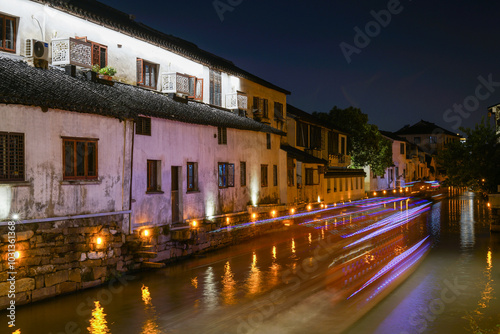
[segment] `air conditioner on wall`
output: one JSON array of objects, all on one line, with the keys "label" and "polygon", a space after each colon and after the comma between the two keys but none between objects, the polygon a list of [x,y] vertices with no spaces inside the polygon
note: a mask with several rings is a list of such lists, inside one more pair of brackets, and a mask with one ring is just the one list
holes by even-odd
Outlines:
[{"label": "air conditioner on wall", "polygon": [[49,44],[46,42],[34,39],[26,39],[25,44],[25,56],[28,57],[32,57],[35,59],[45,60],[48,61],[49,59]]}]

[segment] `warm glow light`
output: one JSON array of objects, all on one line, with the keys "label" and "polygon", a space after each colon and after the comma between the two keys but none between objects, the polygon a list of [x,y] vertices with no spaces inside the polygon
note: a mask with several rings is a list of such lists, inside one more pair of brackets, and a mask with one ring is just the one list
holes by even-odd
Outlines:
[{"label": "warm glow light", "polygon": [[16,213],[12,215],[12,219],[14,220],[18,220],[19,218],[19,214]]},{"label": "warm glow light", "polygon": [[295,208],[291,208],[290,213],[293,214],[295,213]]},{"label": "warm glow light", "polygon": [[145,229],[147,230],[144,230],[143,235],[146,237],[150,236],[149,235],[149,230]]},{"label": "warm glow light", "polygon": [[311,205],[308,205],[307,208],[307,210],[311,210],[312,206],[311,208]]},{"label": "warm glow light", "polygon": [[405,188],[405,191],[409,191],[409,188]]},{"label": "warm glow light", "polygon": [[192,224],[193,227],[197,227],[197,223],[198,225],[197,221],[193,221]]},{"label": "warm glow light", "polygon": [[17,250],[14,254],[15,258],[18,259],[20,258],[20,252],[18,251]]},{"label": "warm glow light", "polygon": [[226,223],[229,224],[230,223],[230,219],[228,216],[226,219]]},{"label": "warm glow light", "polygon": [[384,189],[383,194],[386,194],[386,191]]},{"label": "warm glow light", "polygon": [[482,182],[485,182],[485,179],[483,177]]},{"label": "warm glow light", "polygon": [[252,219],[256,219],[257,216],[256,213],[253,213],[252,215]]},{"label": "warm glow light", "polygon": [[402,191],[404,190],[400,189],[400,193],[404,192]]},{"label": "warm glow light", "polygon": [[107,325],[107,320],[105,319],[106,315],[104,311],[99,302],[100,301],[96,301],[94,302],[95,306],[94,310],[92,312],[92,317],[90,320],[90,327],[87,327],[88,332],[91,334],[98,334],[109,333],[109,329]]},{"label": "warm glow light", "polygon": [[147,287],[143,285],[141,288],[142,295],[142,299],[146,305],[150,304],[151,302],[151,298],[150,293],[148,287]]},{"label": "warm glow light", "polygon": [[102,243],[102,238],[100,237],[98,237],[96,241],[97,245],[101,245]]},{"label": "warm glow light", "polygon": [[373,192],[373,196],[376,196],[378,194],[375,192]]},{"label": "warm glow light", "polygon": [[487,205],[489,207],[492,205],[488,202]]},{"label": "warm glow light", "polygon": [[396,189],[395,190],[394,188],[393,193],[396,193]]},{"label": "warm glow light", "polygon": [[321,202],[320,196],[319,195],[317,199],[318,203]]},{"label": "warm glow light", "polygon": [[271,216],[274,217],[276,216],[276,212],[274,209],[271,213]]}]

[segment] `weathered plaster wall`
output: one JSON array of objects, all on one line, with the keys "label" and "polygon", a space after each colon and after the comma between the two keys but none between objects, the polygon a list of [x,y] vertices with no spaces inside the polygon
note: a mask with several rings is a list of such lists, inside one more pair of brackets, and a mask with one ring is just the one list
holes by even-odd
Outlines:
[{"label": "weathered plaster wall", "polygon": [[[266,196],[280,198],[279,186],[273,186],[272,165],[280,165],[279,147],[280,135],[271,135],[271,149],[266,149],[266,134],[259,132],[227,129],[227,145],[218,145],[217,127],[190,124],[153,118],[151,136],[136,135],[134,145],[133,190],[133,221],[137,224],[149,223],[155,225],[168,224],[172,222],[171,201],[171,166],[181,166],[181,181],[182,219],[206,218],[224,213],[246,211],[247,203],[255,204]],[[147,159],[154,160],[161,160],[161,188],[163,193],[147,194]],[[218,184],[218,162],[235,163],[234,187],[219,189]],[[198,185],[199,191],[187,192],[187,162],[198,162]],[[268,164],[268,187],[261,187],[261,164]],[[240,161],[246,161],[246,186],[241,186],[240,177]],[[278,175],[287,171],[278,169]]]},{"label": "weathered plaster wall", "polygon": [[[129,165],[130,153],[123,142],[130,139],[131,127],[126,123],[109,117],[50,109],[43,113],[40,108],[16,105],[0,105],[0,131],[24,133],[25,139],[25,182],[0,183],[0,206],[2,207],[0,220],[6,219],[10,214],[19,213],[22,219],[44,218],[71,215],[119,211],[128,209],[130,163]],[[63,181],[63,141],[62,136],[98,139],[98,181]]]}]

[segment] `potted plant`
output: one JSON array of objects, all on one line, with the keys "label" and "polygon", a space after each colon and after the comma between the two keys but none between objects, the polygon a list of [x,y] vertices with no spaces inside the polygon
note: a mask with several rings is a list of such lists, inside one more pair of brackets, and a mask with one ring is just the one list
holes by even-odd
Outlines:
[{"label": "potted plant", "polygon": [[92,71],[97,72],[100,79],[109,80],[109,81],[112,80],[112,75],[113,77],[116,73],[116,70],[112,67],[111,66],[107,66],[102,68],[97,64],[92,67]]}]

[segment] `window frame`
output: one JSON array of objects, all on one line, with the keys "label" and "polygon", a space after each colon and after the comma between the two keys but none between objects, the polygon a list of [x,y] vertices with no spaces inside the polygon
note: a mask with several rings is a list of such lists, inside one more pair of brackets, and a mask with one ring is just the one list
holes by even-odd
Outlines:
[{"label": "window frame", "polygon": [[266,133],[266,147],[269,151],[271,148],[271,135],[270,133]]},{"label": "window frame", "polygon": [[[1,38],[2,42],[0,45],[0,51],[12,53],[16,53],[17,29],[17,20],[18,18],[11,16],[3,14],[0,14],[0,18],[2,19],[1,27],[2,31],[2,36],[0,36],[0,40]],[[13,47],[14,48],[10,49],[6,47],[7,40],[6,36],[7,32],[7,21],[13,21],[13,38],[12,43]]]},{"label": "window frame", "polygon": [[[62,141],[63,171],[63,180],[98,180],[99,175],[98,170],[98,154],[99,150],[98,147],[98,143],[99,139],[95,138],[66,137],[62,137]],[[84,164],[84,176],[78,176],[77,174],[78,162],[77,164],[78,152],[77,142],[81,142],[85,143]],[[73,142],[73,175],[66,175],[66,143]],[[95,175],[88,176],[89,169],[88,160],[88,143],[95,143],[95,156],[94,163]]]},{"label": "window frame", "polygon": [[278,167],[277,165],[273,165],[273,186],[278,186]]},{"label": "window frame", "polygon": [[261,164],[261,187],[268,187],[268,165],[266,164]]},{"label": "window frame", "polygon": [[[137,69],[136,67],[137,75],[137,85],[140,86],[156,90],[157,88],[159,68],[159,65],[143,59],[141,58],[137,58]],[[154,85],[150,85],[144,81],[146,81],[146,78],[145,71],[146,66],[148,66],[153,70],[154,70]],[[153,73],[151,70],[150,75],[150,82],[151,80],[151,73]]]},{"label": "window frame", "polygon": [[244,161],[240,161],[240,186],[242,187],[246,186],[246,162]]},{"label": "window frame", "polygon": [[[98,43],[90,41],[88,42],[91,42],[92,58],[92,65],[99,65],[100,68],[106,67],[108,64],[108,47],[105,45]],[[103,67],[102,65],[101,50],[105,50],[104,65]],[[98,58],[98,62],[96,62],[96,57]]]},{"label": "window frame", "polygon": [[147,159],[147,174],[146,193],[164,193],[161,189],[161,160],[157,160]]},{"label": "window frame", "polygon": [[135,134],[140,135],[151,136],[151,118],[149,117],[139,116],[136,122],[136,129]]},{"label": "window frame", "polygon": [[210,69],[209,72],[209,104],[221,107],[222,105],[222,75],[221,71],[213,70],[215,69]]},{"label": "window frame", "polygon": [[217,132],[218,144],[221,145],[227,145],[227,128],[225,127],[218,127],[218,134]]},{"label": "window frame", "polygon": [[[234,163],[220,162],[218,164],[218,183],[219,189],[234,187],[234,175],[235,167]],[[222,175],[221,173],[222,170]]]},{"label": "window frame", "polygon": [[[198,184],[198,163],[196,162],[187,162],[186,167],[186,192],[195,192],[199,191]],[[190,175],[190,166],[192,166],[193,175]],[[192,184],[192,186],[189,185]]]},{"label": "window frame", "polygon": [[[5,158],[2,169],[5,169],[4,174],[7,177],[0,177],[0,183],[7,182],[23,182],[26,178],[26,174],[25,170],[26,166],[25,155],[25,133],[5,132],[0,132],[0,137],[5,136],[5,150],[4,154]],[[12,149],[11,137],[17,137],[21,139],[19,144],[21,148],[19,153],[19,147]],[[12,167],[10,164],[14,159],[19,166],[17,170],[11,171]],[[11,175],[14,171],[19,173],[17,177],[12,177]],[[2,148],[0,145],[0,149]]]}]

